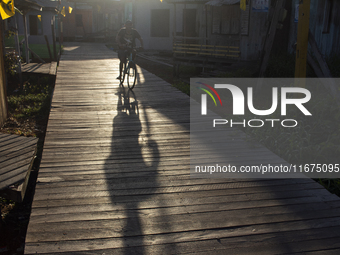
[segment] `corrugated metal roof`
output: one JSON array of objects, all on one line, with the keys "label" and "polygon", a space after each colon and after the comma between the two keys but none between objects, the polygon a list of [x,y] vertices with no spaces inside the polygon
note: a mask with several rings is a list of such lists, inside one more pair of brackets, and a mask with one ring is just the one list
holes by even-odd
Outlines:
[{"label": "corrugated metal roof", "polygon": [[218,6],[227,5],[232,5],[240,2],[240,0],[211,0],[207,2],[206,5]]}]

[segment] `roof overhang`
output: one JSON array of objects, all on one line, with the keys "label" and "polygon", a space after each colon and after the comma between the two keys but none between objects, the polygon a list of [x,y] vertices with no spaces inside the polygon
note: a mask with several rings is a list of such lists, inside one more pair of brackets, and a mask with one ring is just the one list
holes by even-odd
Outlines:
[{"label": "roof overhang", "polygon": [[240,3],[240,0],[211,0],[207,2],[206,5],[217,6],[227,5],[231,5],[235,4]]},{"label": "roof overhang", "polygon": [[15,2],[15,6],[21,11],[25,12],[33,10],[42,11],[43,6],[35,1],[33,0],[16,0]]},{"label": "roof overhang", "polygon": [[172,4],[204,4],[209,1],[207,0],[165,0],[165,2]]}]

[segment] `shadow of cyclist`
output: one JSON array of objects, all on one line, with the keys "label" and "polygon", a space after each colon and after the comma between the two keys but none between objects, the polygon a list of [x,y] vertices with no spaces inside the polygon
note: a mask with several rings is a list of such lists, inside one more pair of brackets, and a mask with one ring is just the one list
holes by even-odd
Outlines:
[{"label": "shadow of cyclist", "polygon": [[[157,187],[157,170],[160,158],[157,143],[151,138],[146,129],[141,134],[142,126],[140,118],[139,105],[135,95],[132,91],[121,85],[118,91],[117,114],[113,120],[113,127],[111,153],[108,159],[106,169],[108,184],[108,190],[111,190],[111,199],[113,204],[123,208],[124,212],[122,228],[123,254],[145,254],[144,247],[144,243],[143,222],[141,222],[140,214],[142,209],[141,203],[153,196]],[[111,173],[115,173],[116,178],[112,181]]]}]

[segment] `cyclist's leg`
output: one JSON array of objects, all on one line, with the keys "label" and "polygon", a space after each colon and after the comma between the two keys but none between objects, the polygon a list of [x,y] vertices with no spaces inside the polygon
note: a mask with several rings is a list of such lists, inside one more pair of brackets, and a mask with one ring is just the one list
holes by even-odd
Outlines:
[{"label": "cyclist's leg", "polygon": [[136,56],[136,49],[133,49],[132,52],[132,59],[134,60]]},{"label": "cyclist's leg", "polygon": [[120,59],[119,68],[119,77],[118,75],[117,79],[121,79],[120,78],[122,74],[123,68],[123,66],[126,61],[126,51],[124,50],[118,50],[118,58]]}]

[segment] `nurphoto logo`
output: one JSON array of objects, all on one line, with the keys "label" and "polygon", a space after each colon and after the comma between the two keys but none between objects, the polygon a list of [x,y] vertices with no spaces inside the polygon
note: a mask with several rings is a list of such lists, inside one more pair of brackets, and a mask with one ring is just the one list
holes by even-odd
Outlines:
[{"label": "nurphoto logo", "polygon": [[[221,106],[223,105],[221,97],[215,89],[226,89],[232,94],[233,108],[232,114],[240,116],[245,115],[245,97],[243,91],[235,85],[229,84],[215,84],[214,88],[207,84],[200,82],[196,82],[206,87],[207,88],[197,87],[207,93],[205,94],[201,94],[201,115],[207,115],[207,95],[211,97],[216,107],[217,103],[213,94],[208,89],[212,91],[218,99]],[[308,89],[296,87],[281,87],[280,90],[281,98],[280,96],[281,116],[287,116],[287,105],[294,105],[306,116],[310,116],[312,115],[303,104],[307,103],[311,98],[311,94]],[[280,122],[283,127],[296,127],[298,124],[297,120],[293,119],[254,119],[239,121],[237,122],[232,120],[222,119],[213,119],[213,126],[229,124],[231,127],[237,125],[253,127],[262,127],[267,123],[274,127],[276,122]],[[249,111],[253,114],[259,116],[267,116],[272,114],[277,110],[279,98],[278,94],[279,88],[274,86],[272,89],[272,104],[269,109],[261,110],[254,108],[254,95],[252,87],[247,87],[247,106]],[[288,94],[297,95],[303,95],[304,97],[299,97],[288,98]]]}]

